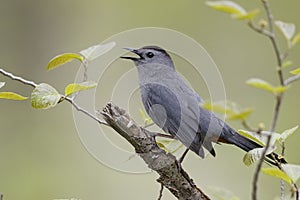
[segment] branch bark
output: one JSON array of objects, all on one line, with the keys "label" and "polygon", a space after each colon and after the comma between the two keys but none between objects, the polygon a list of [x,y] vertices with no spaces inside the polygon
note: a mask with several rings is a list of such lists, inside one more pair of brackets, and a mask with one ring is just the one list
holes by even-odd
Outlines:
[{"label": "branch bark", "polygon": [[159,148],[155,140],[155,134],[150,132],[136,124],[129,116],[124,110],[116,106],[109,102],[101,112],[104,119],[113,129],[123,137],[134,147],[136,152],[145,162],[149,168],[153,170],[161,176],[156,181],[160,183],[170,191],[176,197],[181,200],[210,200],[210,198],[195,185],[192,180],[189,176],[183,169],[180,164],[177,160],[175,156],[171,154],[164,151],[163,149]]}]

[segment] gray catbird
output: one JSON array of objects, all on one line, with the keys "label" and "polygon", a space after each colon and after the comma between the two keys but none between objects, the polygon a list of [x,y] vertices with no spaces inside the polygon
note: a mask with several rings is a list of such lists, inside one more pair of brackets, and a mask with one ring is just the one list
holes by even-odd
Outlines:
[{"label": "gray catbird", "polygon": [[[211,112],[202,108],[200,105],[203,101],[199,95],[195,91],[190,88],[175,70],[173,61],[168,53],[162,48],[155,46],[146,46],[139,49],[124,48],[134,53],[139,57],[120,57],[132,60],[136,65],[138,72],[142,101],[147,113],[155,123],[166,132],[170,134],[182,142],[186,147],[194,152],[201,157],[205,157],[203,147],[209,151],[214,157],[216,154],[211,142],[218,143],[225,143],[232,144],[248,152],[253,149],[263,147],[248,138],[242,136]],[[276,161],[281,163],[285,163],[284,159],[274,153],[268,156],[268,162],[276,165]]]}]

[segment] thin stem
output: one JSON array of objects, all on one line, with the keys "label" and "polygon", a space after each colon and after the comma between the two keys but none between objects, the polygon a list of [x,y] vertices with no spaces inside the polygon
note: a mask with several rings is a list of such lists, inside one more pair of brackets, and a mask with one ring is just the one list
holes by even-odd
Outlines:
[{"label": "thin stem", "polygon": [[249,21],[248,24],[249,27],[258,33],[259,33],[268,37],[271,37],[271,32],[270,32],[267,30],[261,27],[256,26],[252,21]]},{"label": "thin stem", "polygon": [[272,43],[276,56],[278,68],[278,74],[280,82],[281,85],[284,86],[284,80],[282,70],[282,59],[279,48],[278,44],[275,37],[274,28],[274,18],[271,12],[269,4],[267,0],[262,0],[263,5],[267,15],[269,25],[269,29],[270,33],[272,33],[269,37]]},{"label": "thin stem", "polygon": [[243,119],[242,124],[246,130],[247,129],[249,131],[253,132],[257,132],[260,130],[256,130],[251,127],[250,126],[245,119],[244,121]]},{"label": "thin stem", "polygon": [[8,77],[12,79],[20,82],[27,85],[31,86],[35,88],[37,85],[37,84],[32,81],[26,80],[24,78],[17,76],[16,76],[11,73],[4,70],[0,68],[0,73],[3,74],[3,75]]},{"label": "thin stem", "polygon": [[[275,129],[277,124],[280,108],[283,96],[283,94],[281,94],[276,96],[276,100],[273,119],[272,122],[270,129],[271,134],[267,137],[267,140],[266,145],[263,150],[261,158],[259,160],[254,176],[253,183],[252,200],[257,200],[257,196],[258,180],[259,176],[262,166],[267,150],[269,147],[271,139],[271,136]],[[277,62],[277,71],[279,79],[281,85],[284,86],[284,80],[282,70],[282,58],[279,49],[279,47],[276,40],[273,25],[274,27],[274,21],[273,16],[271,12],[269,4],[267,0],[261,0],[262,3],[266,12],[267,17],[269,25],[269,34],[262,33],[268,37],[271,41],[276,56]],[[257,31],[256,29],[252,27],[253,29]],[[248,25],[251,27],[251,24]]]},{"label": "thin stem", "polygon": [[[81,112],[98,122],[99,124],[108,125],[106,122],[99,119],[95,116],[82,108],[74,102],[71,98],[67,97],[65,97],[64,100],[65,100],[72,104],[77,111]],[[35,87],[38,85],[32,81],[27,80],[21,77],[13,75],[13,74],[6,71],[0,68],[0,73],[12,79],[20,82],[24,84],[29,85],[33,87]]]},{"label": "thin stem", "polygon": [[83,78],[83,82],[87,81],[88,79],[88,60],[85,59],[83,62],[84,71]]},{"label": "thin stem", "polygon": [[290,77],[284,81],[284,85],[288,85],[295,81],[298,81],[296,80],[300,79],[300,74],[296,74],[298,75],[295,75],[291,77]]},{"label": "thin stem", "polygon": [[86,110],[82,108],[74,102],[74,100],[68,97],[66,97],[65,100],[72,104],[75,109],[80,112],[84,113],[84,114],[98,122],[100,124],[106,125],[109,126],[105,121],[101,120],[97,117]]}]

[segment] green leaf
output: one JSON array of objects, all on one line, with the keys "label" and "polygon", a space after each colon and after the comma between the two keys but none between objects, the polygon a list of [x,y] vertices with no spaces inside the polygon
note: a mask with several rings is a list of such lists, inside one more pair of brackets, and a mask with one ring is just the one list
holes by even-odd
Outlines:
[{"label": "green leaf", "polygon": [[241,15],[242,16],[247,14],[246,10],[242,7],[236,3],[232,1],[226,0],[222,0],[220,1],[206,1],[206,4],[216,10],[225,12],[231,14],[237,15]]},{"label": "green leaf", "polygon": [[80,51],[80,55],[81,53],[86,59],[90,61],[95,59],[100,56],[106,53],[112,49],[116,44],[115,42],[108,42],[110,43],[95,45],[90,47],[84,50]]},{"label": "green leaf", "polygon": [[0,92],[0,99],[4,99],[15,100],[25,100],[29,97],[25,97],[21,95],[17,94],[13,92]]},{"label": "green leaf", "polygon": [[273,86],[267,82],[263,80],[255,78],[251,78],[253,79],[250,79],[246,82],[247,84],[256,88],[263,89],[268,91],[273,92]]},{"label": "green leaf", "polygon": [[259,133],[253,132],[242,130],[238,130],[238,133],[243,136],[261,145],[262,146],[263,146],[266,144],[260,140],[261,135],[257,134]]},{"label": "green leaf", "polygon": [[251,165],[258,160],[259,160],[262,154],[263,148],[256,148],[258,149],[254,149],[246,153],[243,158],[243,161],[246,166],[250,166]]},{"label": "green leaf", "polygon": [[276,94],[280,94],[286,91],[289,87],[287,86],[277,86],[279,87],[274,87],[273,89],[273,93]]},{"label": "green leaf", "polygon": [[282,64],[283,69],[284,68],[285,68],[289,67],[293,65],[293,62],[289,60],[288,60],[286,61]]},{"label": "green leaf", "polygon": [[241,14],[243,15],[239,14],[233,15],[234,18],[241,20],[251,20],[255,18],[259,13],[260,11],[257,9],[254,10],[246,13],[247,14]]},{"label": "green leaf", "polygon": [[291,178],[294,183],[295,183],[299,180],[300,176],[300,167],[299,165],[289,164],[283,164],[282,167],[286,174]]},{"label": "green leaf", "polygon": [[5,82],[0,82],[0,88],[2,88],[5,84]]},{"label": "green leaf", "polygon": [[273,86],[269,83],[263,80],[257,78],[253,78],[246,81],[246,85],[247,84],[251,86],[256,88],[265,90],[270,92],[274,94],[279,94],[284,92],[289,88],[287,87],[281,86],[275,87]]},{"label": "green leaf", "polygon": [[83,62],[84,58],[80,55],[75,53],[66,53],[59,55],[50,60],[47,66],[47,70],[51,70],[60,66],[75,59],[80,60],[78,61]]},{"label": "green leaf", "polygon": [[295,29],[296,29],[295,25],[292,23],[287,23],[280,21],[275,21],[275,24],[283,34],[285,38],[289,41],[291,40],[295,33]]},{"label": "green leaf", "polygon": [[300,74],[300,68],[298,68],[289,72],[292,74],[295,75]]},{"label": "green leaf", "polygon": [[299,33],[296,35],[295,36],[292,40],[292,45],[296,45],[300,40],[300,33]]},{"label": "green leaf", "polygon": [[249,138],[250,139],[263,146],[265,146],[268,139],[268,136],[271,134],[270,146],[273,146],[276,142],[281,136],[281,134],[273,132],[272,133],[268,131],[262,131],[258,134],[259,133],[243,130],[238,130],[238,133],[245,137]]},{"label": "green leaf", "polygon": [[85,90],[91,89],[96,87],[97,85],[97,83],[89,81],[88,82],[76,83],[68,84],[70,85],[66,86],[65,91],[65,96],[68,96],[74,93]]},{"label": "green leaf", "polygon": [[56,89],[49,85],[45,83],[40,83],[42,84],[37,85],[35,89],[33,91],[31,95],[31,103],[33,108],[40,109],[47,109],[56,106],[59,101],[62,97],[56,90]]},{"label": "green leaf", "polygon": [[284,172],[276,168],[262,168],[262,172],[268,175],[281,179],[285,181],[289,184],[292,184],[292,179]]},{"label": "green leaf", "polygon": [[[255,162],[261,158],[264,150],[264,148],[256,148],[254,149],[253,149],[246,153],[244,157],[243,156],[243,161],[246,166],[250,166],[251,165]],[[267,155],[273,152],[274,150],[275,152],[276,147],[274,146],[270,146],[267,151],[266,154]]]},{"label": "green leaf", "polygon": [[253,111],[253,109],[245,109],[247,110],[243,110],[243,111],[232,114],[229,114],[227,118],[229,120],[246,120]]},{"label": "green leaf", "polygon": [[281,138],[281,134],[275,132],[265,131],[261,131],[260,135],[262,136],[261,139],[261,140],[264,144],[264,147],[267,142],[268,138],[268,137],[271,133],[271,138],[269,146],[271,146],[275,145],[276,141],[279,140],[280,136]]},{"label": "green leaf", "polygon": [[296,126],[290,129],[285,130],[280,136],[279,139],[282,143],[283,142],[291,135],[298,129],[298,126]]}]

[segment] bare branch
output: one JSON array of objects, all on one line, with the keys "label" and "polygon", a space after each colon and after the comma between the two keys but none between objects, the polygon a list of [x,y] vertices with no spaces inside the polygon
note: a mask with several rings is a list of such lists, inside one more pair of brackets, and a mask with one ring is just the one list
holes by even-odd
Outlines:
[{"label": "bare branch", "polygon": [[[267,0],[261,0],[262,3],[266,12],[267,17],[269,26],[269,34],[263,34],[265,35],[270,39],[276,56],[277,62],[278,68],[277,66],[277,71],[279,79],[281,85],[284,86],[285,84],[282,71],[282,61],[283,63],[282,57],[280,53],[279,47],[275,37],[274,28],[274,21],[273,16],[271,12],[269,4]],[[262,152],[262,156],[259,161],[257,167],[255,171],[253,182],[252,198],[253,200],[257,200],[257,191],[258,185],[257,187],[258,182],[259,174],[268,148],[270,144],[271,137],[271,133],[267,138],[266,146],[264,147],[264,151]],[[273,133],[276,127],[278,119],[281,104],[283,96],[283,92],[282,94],[276,96],[276,101],[275,105],[273,118],[272,123],[270,128],[270,132]]]},{"label": "bare branch", "polygon": [[65,97],[64,100],[65,100],[72,104],[73,107],[78,111],[83,113],[94,120],[100,124],[106,125],[109,126],[106,122],[101,120],[97,117],[86,110],[82,108],[77,104],[76,103],[74,100],[68,97]]},{"label": "bare branch", "polygon": [[38,85],[32,81],[26,80],[24,78],[17,76],[13,75],[13,74],[6,71],[0,68],[0,73],[3,74],[3,75],[8,77],[14,80],[18,81],[22,83],[30,86],[35,87]]},{"label": "bare branch", "polygon": [[272,37],[270,32],[267,30],[261,27],[256,26],[252,21],[249,21],[248,24],[249,27],[255,31],[259,33],[268,37]]},{"label": "bare branch", "polygon": [[284,85],[284,82],[282,70],[282,57],[280,53],[279,46],[277,42],[275,37],[274,26],[274,18],[271,12],[270,7],[268,1],[269,0],[261,0],[262,2],[267,15],[269,25],[269,29],[270,33],[271,33],[269,37],[272,43],[274,51],[275,51],[277,61],[278,69],[279,70],[277,70],[281,86],[282,85]]},{"label": "bare branch", "polygon": [[110,126],[130,143],[135,149],[135,150],[148,166],[151,169],[158,173],[161,176],[156,180],[160,183],[170,191],[176,197],[181,200],[208,200],[211,199],[207,196],[194,184],[192,179],[190,179],[189,175],[184,171],[174,155],[167,153],[157,145],[154,137],[146,130],[137,125],[125,112],[125,111],[114,105],[110,103],[108,103],[101,113],[106,121]]},{"label": "bare branch", "polygon": [[298,81],[296,80],[300,79],[300,74],[296,74],[298,75],[295,75],[291,77],[290,77],[284,81],[284,85],[288,85],[295,81]]}]

